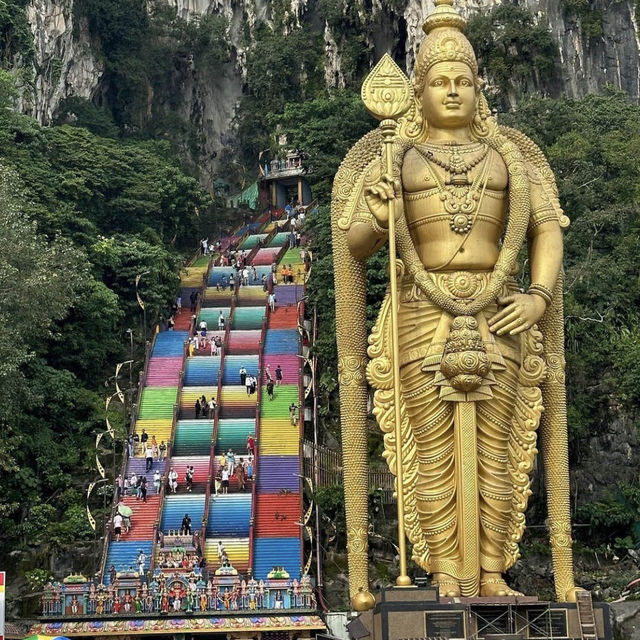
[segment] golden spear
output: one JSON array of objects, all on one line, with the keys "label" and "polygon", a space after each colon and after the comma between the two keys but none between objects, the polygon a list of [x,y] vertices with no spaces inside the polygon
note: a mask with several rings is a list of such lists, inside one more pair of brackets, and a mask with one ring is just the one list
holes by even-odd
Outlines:
[{"label": "golden spear", "polygon": [[[397,128],[397,120],[411,107],[412,90],[406,76],[388,54],[384,54],[362,85],[361,96],[365,107],[372,116],[381,121],[380,128],[383,135],[385,174],[393,176],[393,143]],[[400,406],[400,379],[398,333],[398,305],[396,261],[395,214],[395,199],[388,199],[389,213],[388,231],[389,235],[389,270],[390,282],[394,409],[396,449],[397,503],[398,525],[398,539],[400,573],[396,580],[397,586],[411,586],[411,580],[407,574],[406,543],[404,516],[404,494],[402,458],[402,440]]]}]

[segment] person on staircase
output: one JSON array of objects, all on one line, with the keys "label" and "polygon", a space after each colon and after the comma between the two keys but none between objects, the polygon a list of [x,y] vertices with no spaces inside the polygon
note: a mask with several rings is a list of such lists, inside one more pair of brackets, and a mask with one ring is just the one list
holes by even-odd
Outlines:
[{"label": "person on staircase", "polygon": [[241,457],[239,463],[235,465],[234,475],[238,483],[239,491],[245,492],[245,475],[243,462]]},{"label": "person on staircase", "polygon": [[140,480],[139,495],[143,502],[146,503],[147,489],[147,480],[146,476],[141,476]]},{"label": "person on staircase", "polygon": [[145,454],[146,472],[148,472],[152,469],[153,463],[153,449],[150,443],[147,443],[145,450]]},{"label": "person on staircase", "polygon": [[273,312],[275,311],[276,300],[276,297],[273,291],[269,294],[268,299],[269,307],[272,313]]},{"label": "person on staircase", "polygon": [[255,445],[255,441],[254,436],[253,434],[249,434],[247,437],[246,441],[247,445],[247,453],[249,454],[253,453]]},{"label": "person on staircase", "polygon": [[224,466],[226,467],[223,467],[221,472],[222,482],[222,493],[224,494],[228,494],[229,484],[229,471],[228,466]]},{"label": "person on staircase", "polygon": [[175,495],[178,485],[178,474],[172,466],[168,475],[169,486]]},{"label": "person on staircase", "polygon": [[274,383],[272,379],[269,379],[266,386],[267,386],[267,391],[269,398],[270,402],[274,399]]},{"label": "person on staircase", "polygon": [[257,378],[254,376],[249,376],[250,380],[250,393],[251,395],[256,393],[257,385]]},{"label": "person on staircase", "polygon": [[185,475],[186,488],[187,492],[192,492],[193,484],[194,469],[193,466],[188,466],[186,470]]},{"label": "person on staircase", "polygon": [[207,401],[204,395],[201,399],[201,406],[202,418],[207,419],[208,419],[209,415],[209,406]]},{"label": "person on staircase", "polygon": [[161,441],[160,445],[159,446],[159,457],[160,461],[164,461],[164,460],[166,456],[167,446],[164,441]]},{"label": "person on staircase", "polygon": [[225,318],[222,310],[219,312],[218,323],[218,330],[220,331],[224,331],[225,327]]},{"label": "person on staircase", "polygon": [[130,481],[130,495],[136,496],[135,495],[137,494],[138,480],[137,474],[136,474],[134,470],[131,474]]},{"label": "person on staircase", "polygon": [[117,501],[119,502],[122,496],[123,492],[123,479],[121,474],[119,474],[116,479]]},{"label": "person on staircase", "polygon": [[197,398],[195,404],[195,417],[197,420],[200,416],[202,407],[201,408],[200,398]]},{"label": "person on staircase", "polygon": [[154,489],[156,494],[160,494],[161,484],[161,476],[160,472],[157,468],[153,475]]},{"label": "person on staircase", "polygon": [[297,405],[293,401],[289,407],[289,411],[291,424],[295,426],[297,424],[296,415]]},{"label": "person on staircase", "polygon": [[122,525],[122,516],[117,511],[113,518],[113,527],[115,537],[117,542],[121,541],[120,540]]},{"label": "person on staircase", "polygon": [[139,553],[137,558],[138,572],[139,577],[144,576],[147,557],[143,550],[140,548]]},{"label": "person on staircase", "polygon": [[233,476],[235,467],[235,455],[231,448],[229,448],[229,449],[226,456],[227,460],[227,465],[229,468],[229,472],[230,476]]},{"label": "person on staircase", "polygon": [[181,534],[184,535],[191,535],[191,519],[188,513],[186,513],[182,520],[181,529]]},{"label": "person on staircase", "polygon": [[151,442],[151,446],[153,454],[154,459],[158,458],[158,444],[155,435],[152,435]]},{"label": "person on staircase", "polygon": [[246,386],[247,372],[247,371],[244,365],[242,365],[239,370],[240,383],[242,386]]},{"label": "person on staircase", "polygon": [[217,404],[212,396],[208,403],[209,411],[209,418],[213,420],[214,418],[215,411]]},{"label": "person on staircase", "polygon": [[252,392],[251,389],[252,376],[248,375],[245,379],[245,384],[247,396],[250,396]]},{"label": "person on staircase", "polygon": [[277,365],[276,370],[275,368],[276,383],[275,381],[276,386],[281,386],[283,378],[283,374],[282,369],[280,365]]}]

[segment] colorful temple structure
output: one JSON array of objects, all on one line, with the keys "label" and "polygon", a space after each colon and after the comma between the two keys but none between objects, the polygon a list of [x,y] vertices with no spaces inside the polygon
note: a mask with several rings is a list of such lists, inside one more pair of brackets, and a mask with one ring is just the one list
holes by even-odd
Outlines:
[{"label": "colorful temple structure", "polygon": [[[181,303],[173,330],[156,332],[142,377],[133,429],[133,454],[125,458],[122,476],[146,477],[146,502],[136,498],[135,487],[114,500],[98,580],[75,576],[45,587],[42,600],[42,622],[31,630],[35,633],[89,638],[146,634],[163,639],[188,634],[224,634],[228,637],[308,638],[323,629],[303,544],[305,522],[301,450],[304,392],[302,375],[304,284],[309,267],[299,246],[290,247],[287,221],[282,210],[238,228],[232,236],[220,238],[217,252],[194,259],[181,275]],[[145,442],[166,445],[166,456],[157,455],[150,466],[145,459]],[[248,282],[226,259],[230,249],[248,266]],[[120,536],[115,533],[112,520],[117,511],[126,514]],[[203,397],[215,407],[204,414],[195,407]],[[245,382],[244,374],[257,378],[255,393]],[[194,291],[198,293],[195,314],[188,304]],[[275,382],[272,396],[266,391],[269,377]]]}]

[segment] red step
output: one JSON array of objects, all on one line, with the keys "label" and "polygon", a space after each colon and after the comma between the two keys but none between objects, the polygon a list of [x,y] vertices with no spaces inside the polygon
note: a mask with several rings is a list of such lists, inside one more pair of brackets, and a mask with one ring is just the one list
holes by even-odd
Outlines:
[{"label": "red step", "polygon": [[[191,325],[192,315],[189,306],[183,306],[174,317],[175,322],[174,329],[177,330],[189,330]],[[187,299],[187,303],[189,302]]]},{"label": "red step", "polygon": [[145,503],[141,500],[137,500],[132,496],[126,496],[123,503],[134,511],[131,517],[131,528],[128,534],[122,534],[121,540],[152,540],[154,526],[159,514],[159,509],[160,499],[159,495],[148,495]]},{"label": "red step", "polygon": [[297,328],[298,324],[298,312],[297,308],[294,304],[293,306],[287,306],[277,307],[274,311],[270,313],[268,327],[270,329],[276,328],[277,329],[282,328],[286,329]]},{"label": "red step", "polygon": [[295,537],[300,535],[299,523],[301,519],[300,498],[299,494],[289,495],[267,494],[260,494],[257,499],[256,520],[254,526],[254,535],[261,537]]}]

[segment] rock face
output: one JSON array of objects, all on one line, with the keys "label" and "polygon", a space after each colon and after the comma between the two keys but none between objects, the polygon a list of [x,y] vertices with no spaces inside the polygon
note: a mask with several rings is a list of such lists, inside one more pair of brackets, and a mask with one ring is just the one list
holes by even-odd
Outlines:
[{"label": "rock face", "polygon": [[[231,123],[246,74],[247,30],[252,38],[257,26],[264,23],[273,25],[275,13],[284,36],[303,21],[325,37],[325,79],[328,87],[343,88],[348,81],[344,58],[346,44],[338,22],[334,28],[319,11],[318,4],[300,0],[165,0],[185,21],[207,14],[223,15],[229,23],[227,37],[234,61],[220,69],[191,69],[180,78],[178,90],[182,99],[180,115],[195,124],[201,144],[199,165],[209,174],[215,167],[215,156],[231,132]],[[565,3],[552,0],[523,0],[521,4],[527,7],[541,24],[548,26],[558,46],[561,78],[554,79],[554,85],[569,96],[576,97],[601,89],[607,84],[624,89],[634,101],[640,100],[640,34],[633,0],[621,0],[605,5],[605,0],[597,0],[589,10],[601,26],[601,35],[585,37],[582,17],[567,12]],[[33,34],[36,53],[34,92],[22,91],[21,109],[47,124],[61,101],[69,95],[92,98],[99,89],[102,67],[95,42],[91,42],[86,22],[82,19],[74,25],[73,0],[31,0],[27,12]],[[363,53],[368,64],[372,64],[388,50],[411,72],[422,35],[422,23],[433,7],[433,0],[336,0],[344,15],[347,8],[368,26],[368,45]],[[456,0],[461,12],[468,17],[482,9],[487,10],[505,0]]]},{"label": "rock face", "polygon": [[35,59],[34,64],[34,91],[21,91],[21,108],[43,124],[49,123],[61,101],[71,95],[91,99],[97,89],[102,73],[102,65],[94,55],[86,21],[81,19],[78,24],[74,24],[73,0],[31,0],[26,9],[28,18],[34,38]]}]

